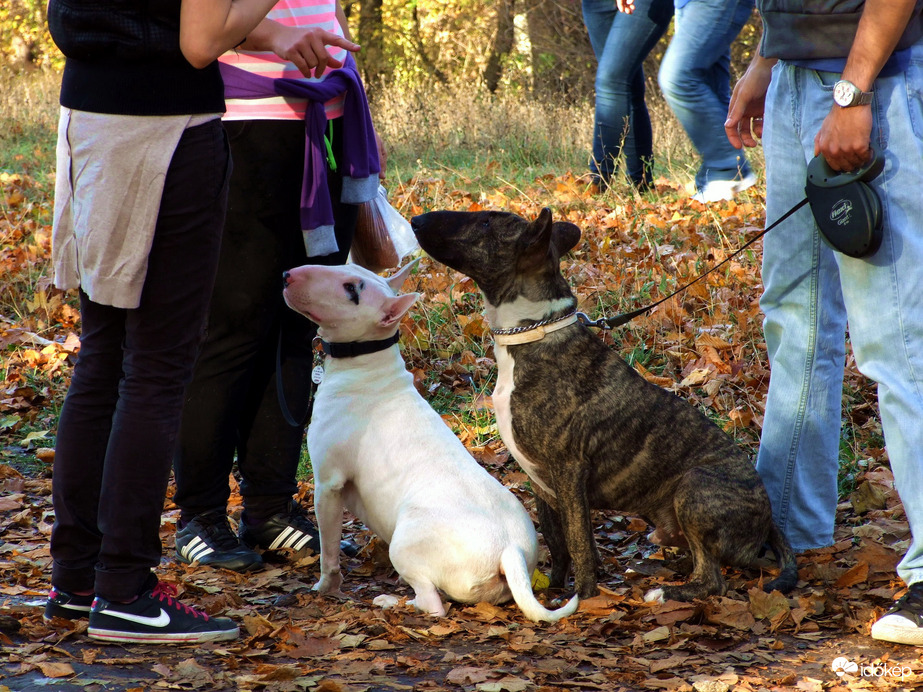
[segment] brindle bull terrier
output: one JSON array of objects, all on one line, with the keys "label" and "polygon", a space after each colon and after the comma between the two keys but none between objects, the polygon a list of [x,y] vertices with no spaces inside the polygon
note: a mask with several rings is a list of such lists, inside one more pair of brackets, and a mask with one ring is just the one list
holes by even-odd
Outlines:
[{"label": "brindle bull terrier", "polygon": [[546,208],[531,222],[512,213],[436,211],[412,218],[412,226],[422,248],[433,258],[474,279],[484,297],[487,317],[494,334],[498,379],[492,396],[499,430],[505,445],[532,480],[542,532],[552,557],[551,584],[561,588],[573,563],[576,592],[583,599],[597,593],[597,555],[590,509],[612,510],[643,517],[656,527],[651,540],[689,548],[694,566],[686,584],[651,590],[646,600],[688,600],[726,592],[721,565],[752,566],[767,542],[779,563],[780,575],[763,588],[789,592],[798,580],[793,551],[773,521],[767,493],[751,461],[732,439],[687,401],[645,380],[576,318],[577,301],[559,269],[560,258],[580,241],[580,230],[571,223],[555,222]]}]

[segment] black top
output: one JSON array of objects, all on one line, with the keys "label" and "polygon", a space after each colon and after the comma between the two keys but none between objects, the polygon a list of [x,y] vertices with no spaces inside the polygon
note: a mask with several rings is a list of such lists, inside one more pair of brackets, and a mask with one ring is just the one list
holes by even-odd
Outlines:
[{"label": "black top", "polygon": [[60,100],[62,106],[83,111],[130,115],[166,115],[216,113],[225,112],[223,85],[216,62],[201,70],[189,64],[179,48],[179,21],[181,0],[49,0],[48,25],[53,39],[66,58]]},{"label": "black top", "polygon": [[[762,18],[763,30],[761,53],[762,57],[799,61],[822,59],[846,59],[851,48],[865,4],[863,0],[757,0],[756,5]],[[906,49],[918,41],[923,35],[923,0],[917,0],[909,22],[898,42],[896,50]]]}]

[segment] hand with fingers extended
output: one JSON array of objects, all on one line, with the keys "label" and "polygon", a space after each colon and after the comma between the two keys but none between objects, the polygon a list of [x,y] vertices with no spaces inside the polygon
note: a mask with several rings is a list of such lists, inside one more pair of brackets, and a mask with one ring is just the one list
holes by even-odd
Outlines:
[{"label": "hand with fingers extended", "polygon": [[321,77],[328,68],[339,68],[343,66],[343,62],[334,58],[328,50],[326,46],[336,46],[351,52],[357,52],[361,49],[359,45],[339,35],[317,27],[305,28],[290,27],[267,20],[266,24],[276,25],[267,28],[267,47],[278,56],[293,63],[305,77]]}]

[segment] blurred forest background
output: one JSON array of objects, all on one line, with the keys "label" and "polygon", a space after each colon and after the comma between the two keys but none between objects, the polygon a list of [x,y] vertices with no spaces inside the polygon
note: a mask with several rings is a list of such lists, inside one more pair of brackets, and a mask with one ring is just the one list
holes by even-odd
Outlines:
[{"label": "blurred forest background", "polygon": [[[592,94],[594,61],[583,24],[579,0],[367,0],[343,2],[354,37],[362,45],[361,64],[367,87],[373,95],[382,89],[396,87],[406,88],[432,84],[478,86],[490,93],[508,91],[546,99],[582,99]],[[47,0],[1,0],[0,5],[0,53],[5,64],[26,70],[59,67],[62,61],[47,32],[45,17]],[[736,70],[747,63],[759,39],[758,19],[747,25],[734,46],[733,55]],[[669,33],[649,57],[648,75],[653,75],[669,40]]]}]

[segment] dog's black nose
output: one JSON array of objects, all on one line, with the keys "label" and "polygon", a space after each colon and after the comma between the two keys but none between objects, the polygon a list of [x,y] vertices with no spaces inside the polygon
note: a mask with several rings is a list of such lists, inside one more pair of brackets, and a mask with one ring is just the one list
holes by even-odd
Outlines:
[{"label": "dog's black nose", "polygon": [[290,278],[290,274],[288,271],[284,271],[282,276],[283,282],[283,288],[287,288],[289,284]]}]

